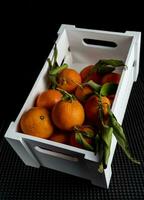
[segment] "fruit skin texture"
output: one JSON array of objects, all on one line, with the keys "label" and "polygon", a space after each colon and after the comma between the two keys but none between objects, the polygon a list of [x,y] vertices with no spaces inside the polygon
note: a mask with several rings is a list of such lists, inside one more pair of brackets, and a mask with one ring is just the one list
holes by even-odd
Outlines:
[{"label": "fruit skin texture", "polygon": [[88,74],[89,74],[91,69],[92,69],[94,65],[88,65],[90,66],[86,66],[80,73],[80,77],[81,75],[82,82],[87,82],[89,80],[93,80],[95,82],[100,84],[101,82],[101,75],[96,72],[93,72],[89,77]]},{"label": "fruit skin texture", "polygon": [[[70,145],[80,148],[82,148],[83,150],[84,147],[76,141],[75,136],[76,133],[72,133],[70,137]],[[88,126],[83,126],[78,129],[81,131],[89,131],[87,132],[91,133],[92,136],[96,135],[95,134],[93,130],[94,129],[92,129]],[[85,137],[87,136],[83,136],[84,138],[87,142],[87,143],[91,145],[92,143],[92,139],[90,138]]]},{"label": "fruit skin texture", "polygon": [[[98,122],[99,116],[99,100],[97,96],[94,95],[92,96],[86,101],[85,106],[85,111],[87,119],[91,122],[96,123]],[[110,101],[107,97],[103,96],[105,97],[101,97],[102,106],[103,110],[104,117],[107,117],[108,113],[108,111],[107,106],[109,105],[110,107]]]},{"label": "fruit skin texture", "polygon": [[52,135],[53,131],[53,127],[51,122],[48,110],[46,108],[38,107],[33,107],[23,114],[20,120],[20,127],[23,133],[38,137],[44,138],[48,138]]},{"label": "fruit skin texture", "polygon": [[117,73],[110,73],[105,75],[104,75],[101,81],[102,84],[110,82],[117,84],[119,83],[121,75]]},{"label": "fruit skin texture", "polygon": [[52,118],[53,122],[59,129],[64,130],[68,130],[68,131],[72,130],[73,127],[77,125],[80,126],[83,124],[85,117],[84,109],[82,105],[76,100],[63,100],[59,102],[54,106],[54,107],[52,111]]},{"label": "fruit skin texture", "polygon": [[107,98],[110,100],[111,106],[113,102],[115,97],[115,94],[110,94],[112,95],[108,95]]},{"label": "fruit skin texture", "polygon": [[58,83],[58,87],[62,89],[67,91],[68,92],[72,92],[76,89],[77,85],[81,84],[81,77],[79,73],[75,70],[70,68],[66,68],[68,69],[64,69],[58,76],[58,80],[57,78]]},{"label": "fruit skin texture", "polygon": [[82,87],[78,86],[75,91],[75,95],[79,101],[83,102],[87,96],[93,93],[93,92],[91,88],[87,86]]},{"label": "fruit skin texture", "polygon": [[54,132],[50,138],[48,139],[50,140],[61,143],[66,144],[68,143],[68,136],[70,136],[66,133],[62,131],[54,131]]},{"label": "fruit skin texture", "polygon": [[62,99],[62,94],[57,90],[53,89],[49,89],[45,91],[40,94],[37,98],[36,102],[36,106],[40,107],[44,107],[50,109],[52,109],[54,105]]}]

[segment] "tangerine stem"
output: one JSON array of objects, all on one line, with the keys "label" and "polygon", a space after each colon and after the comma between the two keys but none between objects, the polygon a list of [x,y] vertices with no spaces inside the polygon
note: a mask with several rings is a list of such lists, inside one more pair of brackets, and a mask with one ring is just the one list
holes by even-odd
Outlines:
[{"label": "tangerine stem", "polygon": [[91,87],[95,92],[100,92],[101,86],[93,81],[91,80],[87,82],[82,85],[87,85]]},{"label": "tangerine stem", "polygon": [[64,95],[64,100],[66,96],[66,99],[74,100],[76,98],[74,97],[76,96],[72,95],[66,91],[60,88],[55,88],[58,90]]},{"label": "tangerine stem", "polygon": [[49,74],[52,75],[56,75],[69,66],[67,64],[63,64],[63,65],[57,67],[49,71]]}]

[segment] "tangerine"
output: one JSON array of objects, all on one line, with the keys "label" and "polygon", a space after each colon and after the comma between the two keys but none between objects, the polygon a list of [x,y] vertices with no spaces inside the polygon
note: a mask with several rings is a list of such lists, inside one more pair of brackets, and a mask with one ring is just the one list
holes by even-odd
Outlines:
[{"label": "tangerine", "polygon": [[44,138],[48,138],[52,135],[53,131],[53,127],[52,123],[50,119],[49,113],[47,109],[42,107],[33,107],[23,114],[20,120],[20,126],[23,133],[38,137]]}]

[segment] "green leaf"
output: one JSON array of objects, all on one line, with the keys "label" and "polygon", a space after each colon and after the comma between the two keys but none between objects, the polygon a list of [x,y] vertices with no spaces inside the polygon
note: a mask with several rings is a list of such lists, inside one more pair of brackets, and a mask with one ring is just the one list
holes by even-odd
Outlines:
[{"label": "green leaf", "polygon": [[67,64],[63,64],[63,65],[57,67],[49,71],[49,74],[52,75],[56,75],[69,66]]},{"label": "green leaf", "polygon": [[54,62],[53,60],[53,66],[54,68],[58,66],[57,60],[58,54],[58,52],[56,44],[55,43],[54,50],[53,58]]},{"label": "green leaf", "polygon": [[94,136],[94,132],[86,130],[87,131],[84,131],[80,130],[80,133],[87,138],[93,138]]},{"label": "green leaf", "polygon": [[135,159],[131,154],[129,147],[128,142],[126,138],[125,134],[122,127],[118,122],[116,118],[113,113],[112,113],[110,109],[109,110],[110,121],[112,128],[113,126],[113,132],[116,138],[118,143],[121,147],[129,159],[133,162],[137,164],[140,164],[140,162]]},{"label": "green leaf", "polygon": [[77,133],[79,132],[75,133],[75,139],[78,143],[78,144],[82,145],[82,141],[79,133]]},{"label": "green leaf", "polygon": [[57,62],[58,52],[56,44],[55,44],[53,53],[52,58],[53,59],[48,58],[47,61],[49,65],[48,76],[48,84],[49,88],[56,88],[57,84],[58,86],[57,79],[58,73],[59,73],[63,70],[69,66],[67,64],[63,64],[59,66]]},{"label": "green leaf", "polygon": [[103,144],[103,156],[102,161],[103,159],[103,165],[105,169],[107,166],[110,154],[110,150],[111,146],[112,136],[113,128],[108,126],[103,126],[101,136]]},{"label": "green leaf", "polygon": [[102,125],[104,117],[104,116],[102,103],[101,96],[102,95],[98,95],[98,100],[99,114],[99,118],[101,122]]},{"label": "green leaf", "polygon": [[82,134],[77,132],[75,135],[75,138],[78,143],[84,147],[84,149],[92,151],[94,151],[94,148],[86,141],[82,135]]},{"label": "green leaf", "polygon": [[118,86],[118,84],[110,83],[106,83],[104,84],[103,84],[100,91],[100,95],[105,96],[112,95],[110,94],[115,94]]},{"label": "green leaf", "polygon": [[108,66],[109,65],[114,66],[112,67],[116,67],[125,66],[124,62],[122,60],[110,59],[104,59],[99,61],[100,63]]},{"label": "green leaf", "polygon": [[104,74],[110,73],[110,72],[114,71],[116,67],[118,67],[125,66],[124,62],[121,60],[107,59],[103,59],[105,60],[99,60],[95,65],[93,68],[93,71],[97,71],[99,73],[103,75]]},{"label": "green leaf", "polygon": [[101,173],[103,173],[104,169],[103,163],[101,162],[98,168],[98,172]]},{"label": "green leaf", "polygon": [[53,66],[52,67],[52,63],[49,57],[47,60],[49,67],[50,71],[51,70]]},{"label": "green leaf", "polygon": [[56,76],[52,75],[48,75],[48,84],[49,88],[55,89],[57,87],[57,83]]},{"label": "green leaf", "polygon": [[101,86],[93,81],[91,80],[87,81],[89,82],[83,83],[83,85],[87,85],[91,87],[94,91],[99,93],[99,92],[101,88]]},{"label": "green leaf", "polygon": [[113,128],[109,126],[104,124],[103,108],[102,107],[101,96],[100,94],[98,98],[99,102],[99,116],[101,124],[100,133],[99,132],[100,140],[98,137],[97,139],[99,142],[99,149],[97,149],[102,155],[102,162],[99,167],[98,171],[102,171],[100,169],[106,168],[107,166],[110,154],[111,143],[112,137]]},{"label": "green leaf", "polygon": [[99,74],[103,74],[102,75],[113,72],[115,69],[114,67],[110,66],[100,66],[102,67],[98,68],[98,70],[97,70]]},{"label": "green leaf", "polygon": [[67,91],[57,87],[57,90],[61,92],[63,96],[62,99],[63,100],[70,100],[71,101],[76,100],[76,97],[72,94],[68,93]]}]

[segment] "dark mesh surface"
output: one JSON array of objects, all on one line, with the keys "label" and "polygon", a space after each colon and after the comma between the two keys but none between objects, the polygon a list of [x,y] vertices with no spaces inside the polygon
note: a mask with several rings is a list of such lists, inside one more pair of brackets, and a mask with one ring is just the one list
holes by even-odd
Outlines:
[{"label": "dark mesh surface", "polygon": [[0,156],[0,200],[20,200],[39,199],[43,200],[60,199],[77,199],[86,199],[90,200],[99,199],[122,199],[120,200],[129,199],[144,199],[144,129],[144,84],[139,77],[138,81],[134,84],[129,101],[124,119],[123,126],[127,135],[130,145],[131,149],[138,159],[142,162],[141,167],[131,163],[125,156],[119,147],[117,147],[116,152],[114,156],[112,167],[113,174],[112,177],[109,190],[103,189],[92,185],[89,181],[69,175],[42,167],[38,169],[26,166],[22,162],[3,137],[6,129],[9,122],[1,122]]}]

